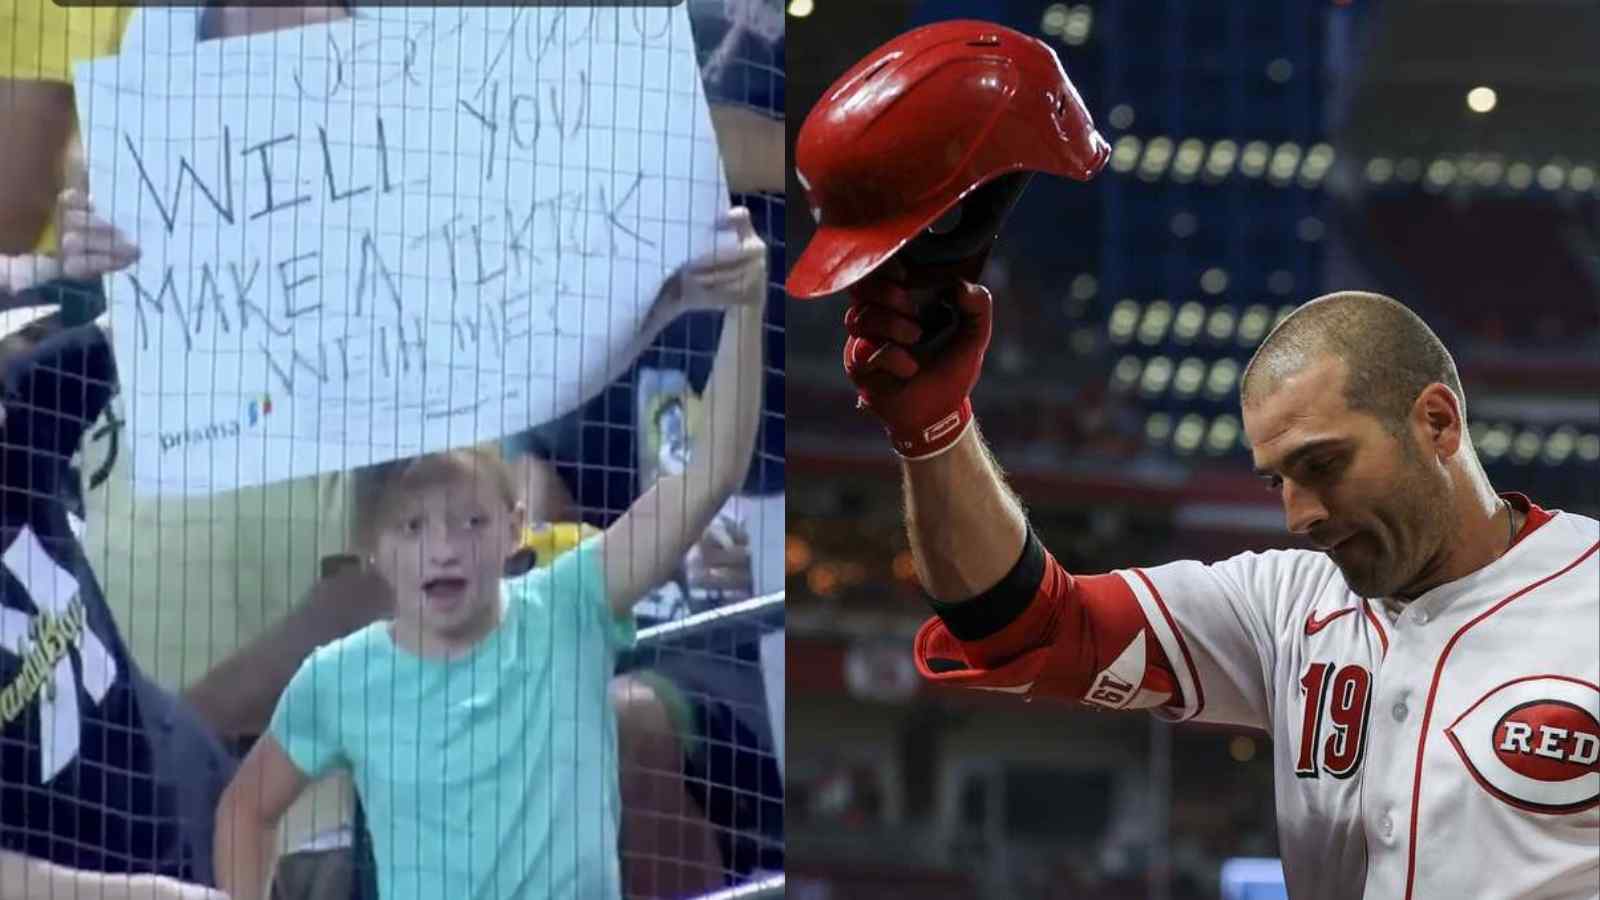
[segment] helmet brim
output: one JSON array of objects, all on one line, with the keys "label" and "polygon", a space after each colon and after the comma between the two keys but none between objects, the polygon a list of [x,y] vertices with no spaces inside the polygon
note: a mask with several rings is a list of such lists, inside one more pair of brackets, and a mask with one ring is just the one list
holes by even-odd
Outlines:
[{"label": "helmet brim", "polygon": [[933,197],[919,207],[890,219],[857,226],[820,226],[789,272],[785,289],[795,299],[816,299],[842,291],[866,278],[957,202],[961,198]]},{"label": "helmet brim", "polygon": [[791,269],[785,284],[786,291],[795,299],[816,299],[842,291],[867,277],[949,209],[973,192],[995,178],[1017,171],[1037,171],[1085,182],[1091,181],[1106,165],[1111,155],[1111,147],[1097,131],[1090,131],[1091,158],[1085,169],[1064,164],[1028,166],[1017,165],[992,173],[988,178],[971,181],[957,196],[933,196],[920,206],[891,219],[855,226],[820,226]]}]

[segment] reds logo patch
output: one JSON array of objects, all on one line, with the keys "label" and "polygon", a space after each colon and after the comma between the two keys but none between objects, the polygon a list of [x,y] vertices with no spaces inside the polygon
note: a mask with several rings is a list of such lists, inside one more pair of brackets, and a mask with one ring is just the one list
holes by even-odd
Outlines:
[{"label": "reds logo patch", "polygon": [[1600,686],[1563,676],[1546,675],[1518,679],[1499,686],[1479,700],[1444,731],[1479,784],[1498,799],[1521,809],[1544,814],[1569,814],[1600,805]]}]

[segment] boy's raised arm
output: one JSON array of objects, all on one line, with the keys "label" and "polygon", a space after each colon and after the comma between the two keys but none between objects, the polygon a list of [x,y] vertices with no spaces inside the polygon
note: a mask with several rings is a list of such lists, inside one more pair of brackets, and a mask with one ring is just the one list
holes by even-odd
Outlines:
[{"label": "boy's raised arm", "polygon": [[689,263],[675,281],[682,312],[702,307],[725,310],[723,329],[703,403],[706,424],[693,449],[690,463],[683,473],[661,477],[601,537],[608,601],[618,618],[629,614],[638,597],[670,578],[688,551],[744,479],[753,452],[762,409],[764,324],[767,272],[766,247],[752,227],[747,210],[735,209],[731,217],[740,239],[737,251]]}]

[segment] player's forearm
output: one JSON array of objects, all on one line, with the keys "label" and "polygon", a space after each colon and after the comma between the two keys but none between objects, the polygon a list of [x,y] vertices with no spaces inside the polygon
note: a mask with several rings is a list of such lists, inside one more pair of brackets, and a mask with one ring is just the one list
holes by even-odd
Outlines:
[{"label": "player's forearm", "polygon": [[948,451],[930,459],[902,462],[908,536],[920,582],[933,599],[948,603],[970,600],[997,584],[1018,561],[1026,535],[1026,520],[1020,504],[1005,484],[998,466],[992,459],[974,422],[965,435]]},{"label": "player's forearm", "polygon": [[250,804],[230,790],[225,792],[216,817],[214,855],[218,886],[232,900],[263,900],[270,896],[270,882],[277,859],[277,823],[265,821],[246,807]]}]

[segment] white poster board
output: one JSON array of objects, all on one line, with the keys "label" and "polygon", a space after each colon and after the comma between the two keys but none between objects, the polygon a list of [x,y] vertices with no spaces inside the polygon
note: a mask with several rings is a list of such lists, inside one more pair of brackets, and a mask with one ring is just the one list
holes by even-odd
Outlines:
[{"label": "white poster board", "polygon": [[193,11],[147,10],[135,16],[122,55],[79,65],[76,85],[90,178],[99,212],[135,237],[144,255],[136,265],[107,279],[111,321],[132,442],[133,480],[140,493],[207,493],[357,466],[500,437],[551,420],[581,404],[627,366],[662,280],[684,261],[712,251],[728,193],[683,5],[666,8],[381,9],[338,23],[194,44]]}]

